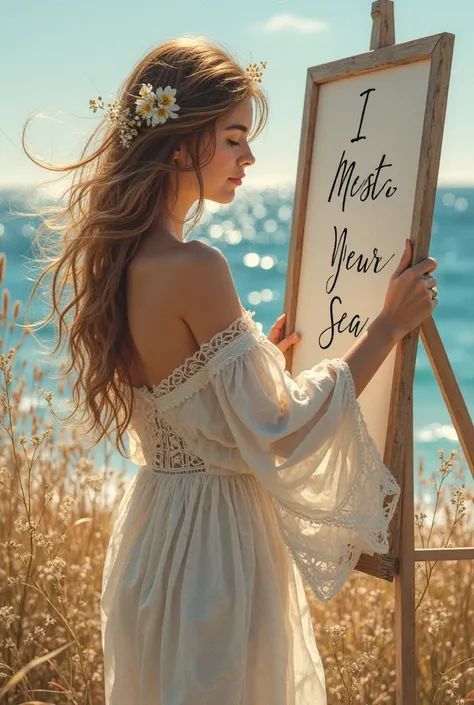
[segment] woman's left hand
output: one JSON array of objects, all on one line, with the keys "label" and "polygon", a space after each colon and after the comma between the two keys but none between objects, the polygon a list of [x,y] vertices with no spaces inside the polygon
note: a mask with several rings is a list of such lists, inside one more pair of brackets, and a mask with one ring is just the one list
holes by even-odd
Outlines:
[{"label": "woman's left hand", "polygon": [[267,338],[277,347],[284,353],[293,345],[300,341],[300,335],[296,331],[293,335],[285,337],[281,340],[282,333],[285,322],[286,313],[283,313],[276,321],[269,331]]}]

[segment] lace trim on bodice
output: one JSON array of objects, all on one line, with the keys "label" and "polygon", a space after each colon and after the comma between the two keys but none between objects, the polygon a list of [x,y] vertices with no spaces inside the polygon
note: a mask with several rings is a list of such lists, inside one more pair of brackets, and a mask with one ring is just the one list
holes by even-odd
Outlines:
[{"label": "lace trim on bodice", "polygon": [[242,306],[242,315],[236,319],[225,329],[215,334],[209,341],[202,344],[192,355],[187,358],[160,383],[149,388],[145,386],[133,388],[136,394],[153,401],[154,405],[162,411],[182,402],[186,398],[194,393],[208,382],[210,373],[216,373],[222,365],[234,360],[262,340],[268,340],[253,319],[255,312],[246,310]]},{"label": "lace trim on bodice", "polygon": [[194,354],[189,357],[161,382],[150,389],[146,386],[133,388],[136,395],[136,403],[129,429],[132,445],[132,460],[138,464],[146,464],[151,470],[174,473],[207,472],[207,467],[203,460],[189,449],[181,435],[164,420],[162,413],[195,393],[209,382],[210,376],[264,340],[269,341],[252,318],[256,313],[242,308],[242,314],[225,329],[214,335],[209,341],[202,344]]}]

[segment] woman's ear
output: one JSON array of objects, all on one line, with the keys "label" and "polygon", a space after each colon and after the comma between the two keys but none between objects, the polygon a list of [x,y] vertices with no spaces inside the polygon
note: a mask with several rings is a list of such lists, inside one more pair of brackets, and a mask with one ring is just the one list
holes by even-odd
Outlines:
[{"label": "woman's ear", "polygon": [[177,164],[182,167],[186,165],[186,158],[187,152],[185,144],[181,143],[173,152],[172,157],[172,163]]}]

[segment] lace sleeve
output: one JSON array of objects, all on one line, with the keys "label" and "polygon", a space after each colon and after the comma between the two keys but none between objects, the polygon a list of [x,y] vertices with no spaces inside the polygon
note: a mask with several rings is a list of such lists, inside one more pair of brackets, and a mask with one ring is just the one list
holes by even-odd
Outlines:
[{"label": "lace sleeve", "polygon": [[361,553],[386,553],[388,548],[389,524],[399,499],[400,489],[394,477],[385,466],[369,433],[357,400],[349,366],[341,359],[325,360],[293,377],[284,369],[285,357],[265,336],[259,337],[245,334],[220,350],[206,367],[206,375],[170,404],[168,398],[163,417],[180,432],[188,447],[206,462],[240,470],[244,467],[250,470],[263,488],[271,494],[281,535],[293,559],[318,599],[326,601],[334,597],[348,578]]}]

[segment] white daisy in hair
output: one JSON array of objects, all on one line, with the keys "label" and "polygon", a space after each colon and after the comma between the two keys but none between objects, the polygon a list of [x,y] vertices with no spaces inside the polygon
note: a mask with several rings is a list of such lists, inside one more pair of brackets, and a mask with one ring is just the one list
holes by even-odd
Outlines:
[{"label": "white daisy in hair", "polygon": [[162,105],[167,106],[172,106],[175,102],[175,98],[177,90],[176,88],[172,88],[169,85],[164,89],[160,87],[156,89],[156,95],[157,99]]},{"label": "white daisy in hair", "polygon": [[145,119],[148,126],[154,126],[157,124],[164,123],[169,117],[176,118],[176,111],[180,109],[175,100],[176,90],[168,86],[164,90],[161,86],[154,92],[151,84],[142,84],[139,92],[140,97],[136,99],[136,112],[141,118]]},{"label": "white daisy in hair", "polygon": [[177,118],[179,116],[172,110],[179,109],[179,106],[175,106],[167,107],[159,105],[153,108],[147,115],[147,124],[154,126],[158,124],[164,123],[169,117],[173,118]]},{"label": "white daisy in hair", "polygon": [[139,95],[144,98],[148,96],[150,96],[153,101],[156,97],[154,92],[153,91],[152,84],[148,83],[149,84],[142,83],[141,87],[139,91]]},{"label": "white daisy in hair", "polygon": [[[132,109],[125,106],[120,99],[108,104],[106,109],[102,97],[89,100],[89,106],[95,114],[98,109],[104,110],[104,117],[115,126],[123,148],[129,148],[132,139],[138,134],[138,130],[142,125],[153,126],[164,123],[170,118],[177,118],[180,107],[176,102],[177,89],[168,85],[164,89],[158,86],[154,92],[152,83],[142,83],[139,89],[139,95],[135,97],[135,114],[132,118]],[[262,71],[257,64],[250,64],[245,70],[251,82],[261,82]],[[263,69],[267,66],[266,62],[260,62]]]},{"label": "white daisy in hair", "polygon": [[135,102],[136,104],[136,112],[141,118],[146,119],[148,125],[150,124],[152,112],[156,104],[156,95],[153,91],[151,84],[142,84],[139,93],[140,97],[136,98]]},{"label": "white daisy in hair", "polygon": [[164,89],[160,87],[155,91],[157,101],[160,107],[165,110],[165,114],[161,114],[166,119],[169,117],[174,118],[179,117],[174,113],[180,109],[180,107],[176,102],[175,96],[178,89],[168,86]]}]

